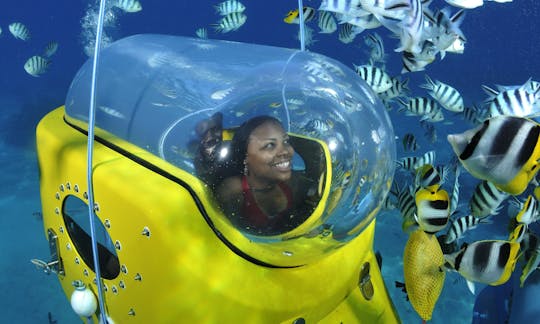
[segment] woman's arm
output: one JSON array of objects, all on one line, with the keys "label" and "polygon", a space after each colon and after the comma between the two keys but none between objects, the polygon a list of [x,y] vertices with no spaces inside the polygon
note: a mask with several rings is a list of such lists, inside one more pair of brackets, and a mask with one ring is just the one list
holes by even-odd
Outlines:
[{"label": "woman's arm", "polygon": [[238,217],[240,209],[243,203],[243,198],[241,182],[241,178],[236,176],[227,178],[220,183],[217,188],[216,193],[216,197],[220,205],[220,206],[228,217],[235,215]]}]

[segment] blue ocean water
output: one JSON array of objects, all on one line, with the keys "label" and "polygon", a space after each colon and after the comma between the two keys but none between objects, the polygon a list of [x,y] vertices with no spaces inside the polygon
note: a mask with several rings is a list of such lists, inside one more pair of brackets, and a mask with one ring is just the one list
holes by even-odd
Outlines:
[{"label": "blue ocean water", "polygon": [[[39,179],[35,148],[35,125],[46,113],[63,104],[72,78],[87,58],[84,50],[92,40],[83,19],[88,16],[89,8],[97,8],[94,1],[41,1],[21,0],[4,2],[0,14],[0,47],[3,58],[0,62],[0,114],[1,193],[0,197],[2,257],[0,264],[0,289],[4,292],[2,321],[8,323],[48,323],[48,312],[60,323],[75,323],[80,320],[75,316],[54,275],[46,276],[30,263],[31,258],[46,258],[49,252],[40,218]],[[487,2],[481,7],[467,11],[462,29],[467,39],[464,54],[448,53],[443,60],[438,59],[423,72],[409,73],[411,94],[426,95],[420,87],[426,73],[459,89],[468,106],[487,99],[480,85],[519,85],[530,79],[540,80],[540,36],[540,3],[534,0],[515,0],[510,3]],[[193,36],[198,27],[208,27],[210,38],[214,38],[292,48],[298,48],[297,25],[284,24],[283,16],[297,5],[296,1],[259,1],[245,0],[247,21],[238,31],[225,34],[215,33],[210,26],[219,19],[213,7],[218,1],[142,1],[143,11],[136,13],[117,12],[105,32],[113,39],[141,33],[154,33]],[[404,324],[420,320],[400,290],[394,288],[394,281],[404,281],[400,264],[407,235],[401,231],[401,220],[398,211],[384,211],[379,214],[375,247],[383,255],[383,275]],[[438,139],[434,144],[425,139],[417,118],[406,117],[395,109],[389,112],[397,137],[411,131],[417,135],[422,152],[435,148],[440,164],[449,161],[453,154],[446,140],[446,134],[460,132],[473,126],[458,116],[446,115],[452,124],[436,124]],[[457,275],[450,273],[433,315],[433,323],[464,323],[471,322],[475,297],[469,293],[464,281]],[[335,35],[315,34],[315,43],[307,49],[335,58],[348,66],[366,64],[368,56],[363,40],[362,33],[350,44],[342,44]],[[27,74],[22,66],[30,56],[40,54],[49,41],[58,41],[59,47],[48,72],[37,78]],[[401,70],[401,56],[393,51],[398,42],[382,29],[377,29],[383,36],[388,57],[386,71],[392,75],[399,75]],[[503,220],[477,230],[471,238],[501,238],[506,236],[506,210],[496,217]],[[9,35],[8,24],[17,21],[22,22],[31,30],[32,38],[24,42]],[[464,173],[461,182],[462,197],[469,197],[478,181]],[[447,5],[443,0],[433,0],[431,8],[441,8]],[[305,0],[303,4],[317,8],[321,1]],[[405,155],[398,141],[398,157]],[[383,242],[380,237],[392,238]]]}]

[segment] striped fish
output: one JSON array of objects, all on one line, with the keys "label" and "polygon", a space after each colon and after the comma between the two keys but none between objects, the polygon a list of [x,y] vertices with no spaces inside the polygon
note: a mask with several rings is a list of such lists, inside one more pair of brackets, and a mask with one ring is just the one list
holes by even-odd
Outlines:
[{"label": "striped fish", "polygon": [[142,10],[142,6],[138,0],[115,0],[117,1],[113,1],[113,5],[117,7],[126,12],[133,13],[138,12]]},{"label": "striped fish", "polygon": [[416,169],[415,184],[422,188],[427,188],[436,186],[440,186],[443,182],[441,176],[437,170],[434,166],[430,164],[426,164]]},{"label": "striped fish", "polygon": [[348,23],[344,23],[339,25],[338,30],[338,39],[343,43],[347,44],[352,42],[355,38],[357,34],[362,33],[363,29]]},{"label": "striped fish", "polygon": [[515,267],[520,247],[519,243],[515,243],[499,240],[479,241],[465,246],[459,251],[450,255],[445,255],[446,260],[451,264],[453,268],[469,281],[482,283],[495,286],[503,284],[508,281]]},{"label": "striped fish", "polygon": [[232,13],[236,12],[240,13],[245,11],[246,8],[240,1],[236,0],[226,0],[214,6],[215,9],[218,14],[224,16],[228,15]]},{"label": "striped fish", "polygon": [[478,224],[485,223],[490,223],[488,217],[479,218],[472,215],[469,215],[458,218],[452,222],[452,224],[449,229],[444,240],[444,244],[449,244],[457,240],[463,236],[465,232],[470,230],[476,228]]},{"label": "striped fish", "polygon": [[529,225],[535,222],[539,219],[538,208],[538,201],[531,195],[529,195],[525,202],[524,201],[523,206],[519,213],[517,214],[516,219],[517,222],[522,224]]},{"label": "striped fish", "polygon": [[471,212],[473,216],[480,218],[490,215],[495,215],[499,213],[502,207],[501,205],[504,200],[510,196],[507,193],[498,189],[494,184],[488,181],[483,181],[477,185],[475,189],[472,197],[469,203]]},{"label": "striped fish", "polygon": [[430,123],[425,121],[421,121],[420,124],[424,130],[424,137],[432,144],[434,144],[437,140],[438,137],[437,134],[436,128]]},{"label": "striped fish", "polygon": [[[514,89],[510,89],[498,92],[492,89],[489,90],[495,91],[496,95],[490,100],[486,117],[488,118],[502,115],[522,117],[528,117],[532,118],[540,116],[540,109],[535,104],[540,97],[540,92],[537,88],[533,93],[527,86]],[[484,90],[489,89],[489,88],[483,85]]]},{"label": "striped fish", "polygon": [[421,44],[424,37],[423,33],[424,19],[421,0],[409,0],[410,7],[405,18],[402,19],[400,23],[401,30],[400,37],[400,46],[394,50],[398,52],[406,51],[415,54],[421,52],[422,48]]},{"label": "striped fish", "polygon": [[407,115],[420,116],[421,120],[432,121],[440,121],[444,119],[442,112],[436,101],[430,98],[424,97],[413,97],[406,102],[398,97],[397,101],[403,106],[397,111],[401,111],[405,110]]},{"label": "striped fish", "polygon": [[490,181],[500,189],[512,195],[520,195],[525,189],[538,171],[540,155],[540,125],[530,120],[524,118],[507,116],[496,116],[485,121],[482,125],[460,134],[450,134],[447,138],[463,166],[476,178]]},{"label": "striped fish", "polygon": [[421,52],[416,54],[406,51],[402,51],[402,63],[403,67],[401,73],[423,71],[427,65],[433,62],[436,58],[437,51],[436,50],[432,43],[426,40],[423,43]]},{"label": "striped fish", "polygon": [[[299,24],[300,22],[300,17],[298,8],[293,10],[289,11],[285,18],[284,17],[284,22],[291,24]],[[315,9],[311,7],[304,6],[302,11],[304,23],[311,21],[315,17],[316,13]]]},{"label": "striped fish", "polygon": [[419,86],[430,91],[429,94],[431,96],[444,108],[450,111],[455,112],[462,112],[464,109],[463,99],[459,92],[454,88],[447,84],[437,80],[433,81],[427,74],[425,76],[427,83]]},{"label": "striped fish", "polygon": [[406,152],[412,152],[416,151],[419,147],[419,146],[413,133],[406,133],[403,137],[402,144],[403,142],[403,147]]},{"label": "striped fish", "polygon": [[23,24],[19,22],[15,22],[10,24],[9,24],[8,28],[11,34],[16,38],[25,41],[30,40],[31,36],[29,29]]},{"label": "striped fish", "polygon": [[323,11],[327,11],[341,14],[352,17],[356,16],[361,15],[363,11],[362,9],[361,0],[322,0],[321,4],[318,10]]},{"label": "striped fish", "polygon": [[[451,201],[450,206],[451,206],[450,211],[451,216],[457,209],[459,202],[460,185],[459,183],[460,167],[456,163],[455,168],[454,185],[451,197]],[[444,176],[443,174],[443,178],[444,180]]]},{"label": "striped fish", "polygon": [[380,62],[384,63],[385,62],[385,58],[384,45],[381,37],[376,33],[372,33],[372,34],[367,35],[364,39],[365,44],[371,48],[370,55],[370,59],[374,62]]},{"label": "striped fish", "polygon": [[24,68],[27,73],[35,77],[38,77],[43,74],[48,70],[50,63],[51,62],[47,59],[36,55],[28,59],[24,65]]},{"label": "striped fish", "polygon": [[427,233],[433,234],[445,228],[448,222],[449,216],[449,198],[448,193],[444,190],[439,188],[439,184],[434,185],[434,186],[426,188],[422,188],[418,190],[415,196],[416,208],[417,209],[415,219],[419,225],[419,227]]},{"label": "striped fish", "polygon": [[412,156],[401,158],[401,159],[397,161],[397,166],[404,169],[411,171],[415,171],[418,168],[426,164],[432,164],[434,163],[435,155],[435,151],[432,150],[425,153],[424,155],[420,156]]},{"label": "striped fish", "polygon": [[46,46],[44,50],[43,57],[45,58],[49,58],[57,52],[58,47],[58,43],[54,41],[50,41]]},{"label": "striped fish", "polygon": [[391,77],[383,70],[375,66],[369,65],[362,65],[360,66],[354,65],[355,70],[358,75],[377,93],[381,93],[391,88],[392,84]]},{"label": "striped fish", "polygon": [[475,105],[471,107],[464,107],[463,114],[463,118],[474,125],[476,125],[483,121],[482,117],[478,111],[478,109]]},{"label": "striped fish", "polygon": [[320,28],[320,33],[324,33],[327,34],[335,32],[337,29],[337,24],[333,14],[329,11],[319,11],[318,27]]},{"label": "striped fish", "polygon": [[244,13],[235,12],[225,16],[218,21],[218,23],[213,25],[216,31],[216,32],[225,33],[238,30],[246,21],[247,17]]},{"label": "striped fish", "polygon": [[531,273],[540,269],[540,248],[538,248],[532,252],[530,258],[527,259],[527,263],[526,264],[523,268],[522,273],[520,277],[520,287],[523,287],[524,283],[530,275]]},{"label": "striped fish", "polygon": [[416,209],[415,195],[413,194],[413,190],[410,186],[402,190],[398,190],[397,195],[398,202],[397,204],[399,209],[402,216],[402,230],[407,233],[411,228],[417,224],[415,219]]},{"label": "striped fish", "polygon": [[387,90],[379,94],[380,97],[384,100],[389,100],[393,99],[397,97],[401,97],[406,96],[409,90],[409,85],[408,87],[409,79],[407,78],[401,81],[401,78],[397,77],[393,77],[391,78],[392,84],[392,86]]},{"label": "striped fish", "polygon": [[512,242],[521,243],[525,236],[528,230],[528,225],[526,224],[518,224],[510,234],[508,240],[508,241]]},{"label": "striped fish", "polygon": [[208,37],[208,32],[206,28],[202,27],[203,28],[198,28],[195,32],[195,33],[197,37],[203,39],[207,39]]},{"label": "striped fish", "polygon": [[[371,14],[357,16],[353,17],[347,16],[341,15],[343,16],[337,16],[339,23],[347,23],[352,25],[358,28],[359,32],[368,29],[372,29],[380,27],[382,25],[375,15]],[[338,15],[340,14],[335,14]]]}]

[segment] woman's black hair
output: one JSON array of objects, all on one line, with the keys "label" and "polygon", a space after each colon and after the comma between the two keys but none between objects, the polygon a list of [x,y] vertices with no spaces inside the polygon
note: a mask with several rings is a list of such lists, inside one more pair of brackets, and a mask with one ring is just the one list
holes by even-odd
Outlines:
[{"label": "woman's black hair", "polygon": [[232,141],[232,155],[233,169],[239,173],[237,174],[242,174],[244,169],[244,161],[246,157],[249,137],[254,130],[261,125],[267,122],[273,122],[281,126],[281,122],[276,118],[271,116],[265,115],[261,115],[252,118],[243,123],[235,132]]}]

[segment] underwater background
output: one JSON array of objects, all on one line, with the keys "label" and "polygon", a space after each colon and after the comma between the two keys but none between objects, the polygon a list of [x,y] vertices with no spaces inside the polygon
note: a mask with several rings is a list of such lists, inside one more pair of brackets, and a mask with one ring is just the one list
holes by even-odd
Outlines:
[{"label": "underwater background", "polygon": [[[1,51],[0,70],[0,164],[0,210],[2,257],[0,261],[0,288],[2,292],[2,323],[17,323],[76,323],[81,321],[72,311],[55,275],[46,275],[29,262],[34,258],[46,260],[50,255],[40,215],[39,176],[35,146],[35,126],[45,114],[63,104],[72,78],[88,57],[85,52],[92,46],[98,3],[93,1],[71,0],[41,1],[40,0],[3,1],[0,13],[0,47]],[[401,78],[409,78],[410,96],[426,95],[426,90],[419,87],[425,80],[425,74],[458,88],[467,106],[481,104],[487,97],[481,86],[522,85],[529,79],[540,80],[540,2],[533,0],[515,0],[509,3],[485,2],[483,6],[467,11],[461,29],[467,38],[464,54],[448,53],[442,61],[439,57],[423,71],[402,74]],[[298,25],[285,23],[282,18],[298,5],[297,1],[265,1],[243,0],[247,22],[235,32],[218,33],[211,27],[220,18],[213,7],[220,1],[159,1],[141,0],[142,10],[133,14],[114,9],[107,18],[105,33],[109,41],[140,33],[152,33],[193,36],[198,28],[207,28],[209,38],[221,39],[291,48],[299,48]],[[374,249],[382,254],[382,273],[399,315],[404,323],[421,322],[401,290],[395,287],[395,281],[403,281],[402,256],[407,234],[402,231],[400,212],[395,210],[382,210],[378,217]],[[348,66],[368,64],[369,50],[364,41],[364,36],[374,31],[382,36],[387,56],[385,71],[393,76],[400,75],[402,68],[401,55],[393,51],[399,42],[383,28],[362,32],[349,45],[339,41],[336,34],[318,34],[315,23],[307,24],[316,30],[308,50],[329,56]],[[402,136],[409,132],[415,134],[421,153],[436,149],[438,164],[450,163],[454,154],[446,139],[447,134],[461,132],[474,126],[459,115],[445,112],[445,123],[434,123],[438,138],[433,142],[426,135],[417,117],[404,116],[395,105],[389,112],[396,136],[399,158],[406,156],[401,141]],[[434,310],[432,323],[467,323],[472,321],[475,298],[468,290],[464,280],[457,274],[449,272],[441,296]],[[507,238],[508,218],[505,207],[492,223],[467,234],[467,240]],[[59,44],[47,71],[38,77],[30,76],[23,67],[29,57],[40,54],[51,40]],[[463,171],[460,181],[460,205],[465,209],[478,181]],[[8,24],[21,21],[31,32],[31,38],[26,41],[14,38],[9,32]],[[448,5],[444,0],[433,0],[430,8],[442,8]],[[320,1],[304,0],[304,5],[319,8]]]}]

